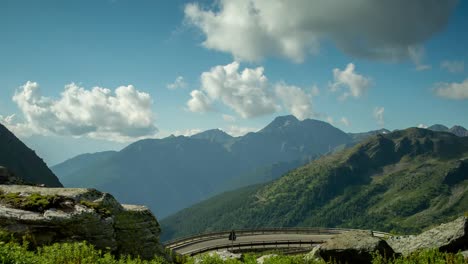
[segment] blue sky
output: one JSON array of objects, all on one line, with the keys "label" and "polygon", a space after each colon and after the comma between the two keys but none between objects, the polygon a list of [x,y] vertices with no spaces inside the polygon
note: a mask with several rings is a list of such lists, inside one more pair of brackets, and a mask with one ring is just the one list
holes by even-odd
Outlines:
[{"label": "blue sky", "polygon": [[[121,148],[130,142],[147,137],[163,137],[172,134],[188,134],[212,128],[221,128],[235,135],[261,128],[276,116],[293,113],[300,118],[314,118],[332,122],[337,127],[350,133],[381,128],[395,129],[440,123],[450,126],[457,124],[468,127],[468,80],[465,64],[468,60],[468,1],[382,1],[382,7],[369,0],[360,0],[352,3],[339,0],[325,1],[267,1],[259,0],[225,1],[126,1],[122,0],[42,1],[2,0],[0,7],[0,121],[11,129],[51,165],[80,153]],[[109,88],[110,94],[102,90],[91,93],[93,87]],[[117,87],[121,87],[122,97],[115,96]],[[168,88],[179,77],[180,83]]]}]

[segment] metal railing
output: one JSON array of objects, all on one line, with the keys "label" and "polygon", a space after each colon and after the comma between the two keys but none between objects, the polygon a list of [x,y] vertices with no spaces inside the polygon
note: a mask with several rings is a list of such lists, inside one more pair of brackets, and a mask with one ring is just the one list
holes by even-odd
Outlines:
[{"label": "metal railing", "polygon": [[[355,229],[333,228],[266,228],[264,229],[236,229],[235,231],[238,237],[241,236],[262,235],[265,234],[309,234],[326,235],[339,234],[344,232],[353,231],[365,231],[370,232],[370,230]],[[165,247],[173,250],[182,247],[184,247],[198,243],[215,239],[227,238],[231,231],[222,231],[220,232],[213,232],[201,234],[193,236],[189,236],[169,241],[165,243]],[[373,235],[377,237],[381,237],[390,236],[391,234],[383,232],[376,231],[372,231]]]}]

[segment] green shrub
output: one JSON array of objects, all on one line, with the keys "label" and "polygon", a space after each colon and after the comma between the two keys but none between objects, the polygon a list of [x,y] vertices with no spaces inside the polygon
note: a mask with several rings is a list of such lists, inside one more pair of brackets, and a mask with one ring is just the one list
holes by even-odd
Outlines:
[{"label": "green shrub", "polygon": [[28,243],[24,243],[23,245],[13,242],[6,243],[4,242],[0,242],[0,264],[27,264],[31,263],[46,264],[122,264],[163,264],[168,263],[161,257],[156,257],[152,260],[147,261],[137,258],[133,258],[128,256],[124,256],[117,258],[110,253],[97,250],[91,245],[85,242],[75,243],[56,243],[50,246],[39,247],[36,251],[32,251],[28,250]]}]

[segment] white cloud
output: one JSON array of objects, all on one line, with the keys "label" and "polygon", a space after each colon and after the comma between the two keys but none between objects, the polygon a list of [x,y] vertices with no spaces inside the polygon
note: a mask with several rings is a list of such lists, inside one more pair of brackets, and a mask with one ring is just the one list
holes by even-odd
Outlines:
[{"label": "white cloud", "polygon": [[418,47],[444,28],[458,0],[437,1],[417,0],[410,1],[400,0],[386,1],[364,0],[347,1],[337,0],[292,0],[288,1],[274,0],[218,0],[215,5],[205,9],[195,2],[185,5],[185,17],[187,22],[200,30],[206,36],[203,45],[207,48],[230,53],[238,60],[256,61],[269,56],[278,56],[301,62],[310,54],[315,54],[319,52],[321,40],[330,40],[340,49],[348,54],[359,57],[394,61],[411,58],[414,47]]},{"label": "white cloud", "polygon": [[212,103],[210,99],[201,91],[197,90],[193,90],[190,94],[192,98],[187,102],[188,109],[193,112],[207,112],[212,110]]},{"label": "white cloud", "polygon": [[239,62],[234,62],[224,66],[215,66],[210,71],[202,73],[201,78],[201,90],[192,91],[192,99],[187,103],[191,111],[196,112],[200,112],[207,111],[208,107],[212,101],[219,101],[233,110],[243,118],[249,118],[273,113],[277,111],[280,107],[275,103],[275,99],[268,89],[268,79],[263,75],[264,70],[262,66],[254,69],[246,68],[242,71],[239,71]]},{"label": "white cloud", "polygon": [[369,88],[371,85],[371,79],[355,72],[355,66],[353,63],[349,63],[343,71],[337,68],[333,69],[334,82],[329,85],[330,90],[335,92],[341,90],[342,87],[346,88],[350,91],[345,91],[340,97],[341,100],[344,100],[350,96],[357,98],[361,97]]},{"label": "white cloud", "polygon": [[73,83],[66,85],[59,99],[40,96],[39,84],[29,81],[18,89],[13,97],[13,101],[17,104],[24,117],[24,123],[9,123],[17,130],[27,130],[33,134],[47,134],[81,136],[117,141],[125,141],[148,137],[154,137],[158,130],[154,124],[154,115],[152,111],[153,101],[149,94],[138,91],[132,85],[117,87],[113,93],[110,89],[97,87],[87,90]]},{"label": "white cloud", "polygon": [[377,122],[380,126],[384,126],[385,122],[384,121],[384,107],[376,107],[373,112],[373,115]]},{"label": "white cloud", "polygon": [[334,125],[334,121],[333,117],[327,116],[326,119],[326,121],[330,124]]},{"label": "white cloud", "polygon": [[349,127],[351,125],[349,120],[345,117],[342,117],[340,121],[341,121],[341,122],[344,126]]},{"label": "white cloud", "polygon": [[[265,76],[263,67],[251,68],[245,68],[241,71],[239,62],[233,62],[223,66],[215,66],[208,71],[201,74],[201,86],[200,90],[191,91],[191,98],[187,103],[189,110],[193,112],[205,112],[211,110],[214,103],[219,102],[230,108],[242,118],[250,118],[277,112],[281,110],[281,104],[290,113],[300,119],[304,119],[316,116],[313,110],[311,99],[320,93],[317,87],[313,86],[309,93],[305,92],[302,88],[282,82],[274,84],[270,84],[267,77]],[[235,117],[228,115],[223,115],[224,120],[230,122],[235,122]]]},{"label": "white cloud", "polygon": [[247,127],[233,126],[229,126],[229,127],[225,129],[222,129],[228,134],[234,137],[242,136],[250,132],[255,132],[259,130],[258,128]]},{"label": "white cloud", "polygon": [[169,89],[173,90],[178,89],[182,89],[187,87],[187,83],[185,81],[183,76],[178,76],[173,83],[168,84],[167,87]]},{"label": "white cloud", "polygon": [[464,71],[464,61],[450,61],[446,60],[442,62],[441,63],[440,67],[443,69],[445,69],[450,72],[453,73],[460,73]]},{"label": "white cloud", "polygon": [[420,124],[416,127],[420,128],[424,128],[424,129],[428,128],[428,126],[424,124]]},{"label": "white cloud", "polygon": [[466,79],[461,83],[440,83],[436,85],[435,91],[438,96],[446,98],[451,99],[459,100],[468,99],[468,79]]},{"label": "white cloud", "polygon": [[224,121],[230,122],[234,122],[236,121],[236,117],[231,115],[223,114],[222,117]]},{"label": "white cloud", "polygon": [[303,120],[314,116],[311,99],[312,96],[305,93],[301,88],[283,83],[277,83],[275,91],[276,91],[276,95],[283,103],[285,107],[288,111],[299,119]]}]

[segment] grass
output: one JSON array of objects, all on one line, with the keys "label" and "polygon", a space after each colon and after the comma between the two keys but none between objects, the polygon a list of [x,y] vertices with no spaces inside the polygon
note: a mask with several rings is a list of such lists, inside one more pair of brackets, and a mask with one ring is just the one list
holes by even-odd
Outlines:
[{"label": "grass", "polygon": [[0,203],[15,208],[23,210],[38,212],[43,212],[50,208],[54,208],[59,207],[65,199],[63,197],[56,195],[42,195],[38,193],[27,194],[24,195],[18,192],[14,192],[8,193],[0,192]]},{"label": "grass", "polygon": [[93,209],[104,218],[108,217],[112,215],[112,213],[109,209],[104,207],[99,203],[88,201],[83,200],[79,202],[81,203],[80,204]]}]

